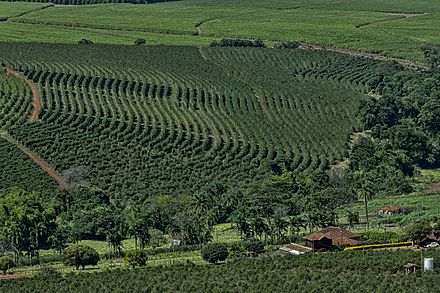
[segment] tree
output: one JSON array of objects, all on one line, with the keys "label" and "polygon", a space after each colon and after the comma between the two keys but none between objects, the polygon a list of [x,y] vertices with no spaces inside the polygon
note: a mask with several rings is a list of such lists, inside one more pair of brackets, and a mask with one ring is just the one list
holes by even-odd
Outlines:
[{"label": "tree", "polygon": [[411,241],[413,241],[419,246],[422,240],[432,233],[432,228],[429,222],[425,221],[419,221],[417,222],[412,224],[406,227],[406,233],[408,237]]},{"label": "tree", "polygon": [[139,38],[135,40],[134,43],[136,45],[144,45],[146,44],[146,40],[141,38]]},{"label": "tree", "polygon": [[145,266],[146,263],[148,258],[146,252],[142,250],[128,250],[125,255],[125,261],[128,263],[134,268],[138,266],[140,267]]},{"label": "tree", "polygon": [[430,65],[432,69],[433,69],[440,65],[440,45],[429,44],[422,46],[422,51],[424,55],[426,62],[428,62]]},{"label": "tree", "polygon": [[225,245],[221,243],[211,243],[213,244],[208,244],[203,247],[201,251],[201,255],[204,260],[206,261],[214,264],[220,261],[225,261],[228,256],[228,251]]},{"label": "tree", "polygon": [[433,233],[436,238],[440,238],[440,221],[436,223],[435,222],[433,229]]},{"label": "tree", "polygon": [[55,210],[49,206],[40,194],[36,193],[29,193],[21,189],[12,189],[4,195],[0,197],[0,241],[8,244],[13,247],[17,255],[21,251],[25,251],[31,257],[41,244],[47,242],[47,238],[55,227]]},{"label": "tree", "polygon": [[13,260],[6,256],[4,256],[0,258],[0,270],[3,271],[4,274],[6,274],[8,270],[16,266]]},{"label": "tree", "polygon": [[359,224],[360,220],[359,219],[359,212],[348,211],[347,214],[347,219],[349,223],[349,226],[353,227],[354,225]]},{"label": "tree", "polygon": [[75,266],[78,271],[81,266],[83,270],[87,265],[97,265],[100,259],[98,252],[94,249],[88,246],[80,245],[73,245],[66,248],[63,253],[63,261],[64,265],[69,266]]}]

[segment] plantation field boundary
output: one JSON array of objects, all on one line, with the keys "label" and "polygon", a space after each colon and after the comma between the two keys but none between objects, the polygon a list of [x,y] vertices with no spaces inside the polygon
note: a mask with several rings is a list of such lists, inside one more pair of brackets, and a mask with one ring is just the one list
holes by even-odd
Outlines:
[{"label": "plantation field boundary", "polygon": [[28,149],[9,135],[6,131],[0,131],[0,138],[2,138],[6,140],[14,145],[35,163],[54,180],[58,183],[60,188],[64,190],[70,189],[69,188],[69,184],[54,170],[43,160],[37,155]]},{"label": "plantation field boundary", "polygon": [[[12,23],[16,23],[32,25],[42,25],[51,27],[66,28],[77,28],[90,29],[125,32],[135,32],[154,33],[171,36],[188,36],[196,38],[200,36],[222,38],[227,38],[227,36],[206,34],[206,35],[202,34],[202,25],[216,20],[215,19],[207,20],[195,25],[196,32],[192,33],[182,32],[167,30],[163,30],[151,28],[145,28],[141,29],[135,28],[122,28],[107,26],[84,24],[73,24],[53,22],[35,21],[25,20],[10,18],[7,22]],[[370,58],[383,61],[392,61],[397,62],[407,68],[418,70],[428,70],[429,68],[428,64],[407,59],[386,56],[380,53],[369,53],[354,49],[340,48],[318,44],[308,43],[304,42],[300,49],[309,50],[324,50],[348,55],[360,57]],[[263,40],[264,41],[268,41],[272,43],[282,41],[277,39]],[[248,40],[252,38],[244,38]]]},{"label": "plantation field boundary", "polygon": [[30,116],[29,117],[28,122],[31,123],[37,121],[39,118],[39,112],[40,114],[42,108],[41,99],[41,94],[36,84],[18,72],[12,69],[8,68],[3,68],[7,76],[11,76],[23,81],[30,87],[32,95],[32,104],[33,108]]}]

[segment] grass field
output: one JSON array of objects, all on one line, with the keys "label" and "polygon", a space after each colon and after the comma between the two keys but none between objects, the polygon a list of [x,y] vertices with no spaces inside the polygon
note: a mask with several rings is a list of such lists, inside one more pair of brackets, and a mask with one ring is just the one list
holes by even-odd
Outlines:
[{"label": "grass field", "polygon": [[[376,0],[367,2],[358,0],[344,1],[303,0],[291,1],[280,0],[270,1],[211,1],[188,0],[150,5],[108,4],[73,6],[56,6],[26,14],[0,23],[0,41],[35,41],[55,43],[75,43],[83,37],[89,38],[98,43],[131,44],[138,37],[144,38],[151,44],[202,45],[207,45],[214,38],[260,38],[266,40],[296,40],[307,43],[346,48],[369,52],[380,52],[386,55],[416,60],[421,60],[420,48],[423,44],[440,42],[440,35],[436,32],[440,24],[440,4],[436,1],[406,1],[398,0],[384,1]],[[8,16],[20,13],[13,9],[9,12],[9,5],[0,2],[0,11],[7,11]],[[20,4],[23,10],[28,5],[30,10],[36,4]],[[29,23],[23,26],[22,22]]]}]

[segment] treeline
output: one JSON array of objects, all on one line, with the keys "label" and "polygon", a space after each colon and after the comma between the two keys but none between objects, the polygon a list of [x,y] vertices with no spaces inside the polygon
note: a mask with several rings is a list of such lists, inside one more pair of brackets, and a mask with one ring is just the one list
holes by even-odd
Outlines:
[{"label": "treeline", "polygon": [[363,102],[360,107],[358,115],[366,132],[358,134],[360,137],[354,145],[350,157],[349,172],[356,182],[372,194],[380,192],[385,193],[403,193],[412,191],[409,179],[416,174],[416,168],[440,168],[440,73],[437,67],[438,47],[432,46],[428,54],[425,50],[426,61],[432,65],[432,70],[423,72],[403,70],[396,74],[379,76],[372,83],[379,96]]},{"label": "treeline", "polygon": [[[34,2],[53,3],[59,5],[78,5],[97,4],[118,3],[142,4],[150,4],[164,2],[180,1],[178,0],[25,0],[23,1],[30,2]],[[23,0],[6,0],[9,2],[21,1]]]},{"label": "treeline", "polygon": [[[28,278],[13,280],[0,280],[0,287],[7,292],[35,292],[43,290],[47,292],[130,292],[146,291],[159,292],[361,292],[429,292],[440,285],[439,271],[421,274],[420,269],[415,273],[406,275],[403,266],[408,263],[420,264],[420,252],[408,250],[385,251],[364,251],[340,253],[322,253],[299,256],[248,258],[220,265],[205,265],[201,266],[192,264],[163,267],[154,267],[132,270],[118,270],[95,273],[79,274],[68,274],[63,277],[59,274],[41,274],[32,278]],[[440,258],[440,253],[436,250],[431,250],[425,254],[436,260]]]},{"label": "treeline", "polygon": [[240,39],[223,39],[219,42],[215,41],[210,43],[210,47],[253,47],[262,48],[266,47],[266,46],[263,41],[259,40],[253,40],[255,41],[250,40]]},{"label": "treeline", "polygon": [[9,189],[0,196],[0,245],[3,249],[2,253],[14,253],[18,261],[22,255],[28,255],[30,259],[38,256],[38,250],[44,248],[53,248],[61,253],[68,243],[75,243],[81,240],[98,240],[107,241],[111,249],[108,254],[119,257],[123,255],[122,241],[130,237],[135,238],[137,248],[143,249],[147,246],[159,247],[167,242],[166,234],[181,241],[182,245],[204,244],[213,240],[213,226],[220,223],[229,223],[234,224],[243,239],[259,239],[275,243],[281,243],[295,238],[298,231],[305,228],[311,229],[329,226],[337,221],[335,209],[340,206],[356,199],[354,192],[343,179],[329,176],[323,172],[300,174],[285,171],[268,178],[264,183],[240,189],[218,183],[212,183],[193,195],[176,197],[170,195],[154,196],[139,202],[125,199],[119,195],[110,195],[94,187],[78,185],[70,190],[60,192],[55,196],[43,196],[37,193],[29,193],[20,189]]}]

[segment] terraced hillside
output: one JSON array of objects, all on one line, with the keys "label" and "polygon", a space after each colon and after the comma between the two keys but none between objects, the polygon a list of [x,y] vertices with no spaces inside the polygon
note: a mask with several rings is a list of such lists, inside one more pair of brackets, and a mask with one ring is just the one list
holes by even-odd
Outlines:
[{"label": "terraced hillside", "polygon": [[[264,180],[272,170],[283,168],[299,171],[321,170],[343,158],[346,153],[350,134],[359,127],[354,114],[361,100],[367,98],[365,94],[388,73],[394,70],[392,65],[369,59],[352,57],[321,51],[227,48],[158,47],[37,45],[0,44],[1,60],[4,66],[22,71],[27,77],[37,83],[41,94],[42,109],[38,122],[14,126],[7,120],[5,128],[13,137],[38,154],[60,172],[73,167],[83,166],[90,171],[89,181],[107,190],[126,196],[142,196],[161,193],[179,194],[192,192],[208,182],[217,181],[239,185]],[[23,119],[28,112],[13,114]]]}]

